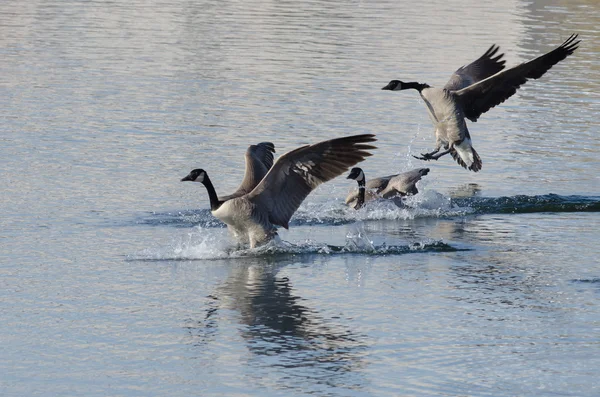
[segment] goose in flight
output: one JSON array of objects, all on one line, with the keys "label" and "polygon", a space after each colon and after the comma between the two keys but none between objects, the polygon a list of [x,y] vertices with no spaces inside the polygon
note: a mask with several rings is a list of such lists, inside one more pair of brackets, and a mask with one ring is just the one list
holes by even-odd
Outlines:
[{"label": "goose in flight", "polygon": [[274,161],[275,148],[273,143],[269,142],[262,142],[255,145],[250,145],[245,154],[245,174],[242,182],[235,192],[226,196],[219,196],[219,201],[226,201],[246,194],[253,190],[264,177],[272,166]]},{"label": "goose in flight", "polygon": [[276,226],[289,227],[289,220],[308,194],[318,186],[344,173],[349,168],[371,155],[368,150],[376,148],[368,143],[376,141],[375,134],[363,134],[324,141],[311,145],[305,145],[280,156],[256,187],[244,195],[226,200],[219,199],[213,185],[204,169],[194,169],[180,181],[201,182],[207,189],[212,214],[227,225],[239,241],[250,244],[250,248],[266,243],[277,235]]},{"label": "goose in flight", "polygon": [[347,197],[345,201],[347,205],[357,210],[361,208],[366,201],[370,201],[378,198],[393,199],[396,204],[402,206],[401,201],[396,201],[400,197],[417,194],[418,190],[415,185],[423,176],[427,175],[430,170],[429,168],[421,168],[412,170],[404,173],[371,179],[367,183],[365,180],[365,174],[361,168],[355,167],[351,171],[347,178],[356,180],[358,185],[358,189],[350,193]]},{"label": "goose in flight", "polygon": [[[493,45],[479,58],[470,64],[457,69],[442,89],[416,82],[404,82],[395,79],[381,89],[395,91],[409,89],[417,90],[426,104],[430,117],[435,127],[436,146],[432,152],[421,154],[421,157],[413,156],[422,160],[436,160],[449,153],[464,168],[476,172],[482,169],[482,161],[472,145],[465,118],[475,122],[484,113],[508,99],[529,79],[537,79],[544,75],[550,68],[573,53],[578,47],[577,34],[573,34],[559,47],[537,58],[505,70],[504,65],[503,54],[496,55],[499,47]],[[445,151],[439,152],[443,146]]]}]

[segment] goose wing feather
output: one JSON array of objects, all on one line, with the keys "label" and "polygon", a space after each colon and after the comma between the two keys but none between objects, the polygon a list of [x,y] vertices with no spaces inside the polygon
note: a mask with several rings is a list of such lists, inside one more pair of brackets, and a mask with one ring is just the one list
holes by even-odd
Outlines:
[{"label": "goose wing feather", "polygon": [[391,176],[380,177],[367,180],[366,185],[366,189],[379,193],[383,190],[388,186],[389,182],[395,175],[389,175]]},{"label": "goose wing feather", "polygon": [[[365,196],[366,202],[377,197],[376,194],[377,194],[387,187],[389,180],[394,176],[392,175],[389,176],[371,179],[367,180],[365,187],[367,191]],[[358,199],[359,193],[359,189],[355,187],[346,197],[345,202],[348,205]]]},{"label": "goose wing feather", "polygon": [[273,164],[275,148],[273,143],[269,142],[262,142],[255,145],[250,145],[245,154],[245,174],[242,182],[236,191],[230,195],[218,198],[222,201],[225,201],[242,196],[252,191],[266,175]]},{"label": "goose wing feather", "polygon": [[430,170],[429,168],[419,168],[393,176],[389,181],[388,188],[381,193],[384,198],[388,198],[398,193],[409,194],[417,194],[418,192],[416,184],[423,176],[427,175]]},{"label": "goose wing feather", "polygon": [[275,163],[265,177],[252,192],[248,194],[248,199],[256,205],[259,211],[267,213],[270,223],[287,228],[290,219],[302,202],[317,186],[334,178],[345,172],[351,167],[372,154],[367,151],[376,148],[368,143],[377,140],[373,134],[363,134],[324,141],[316,144],[303,146],[281,156]]},{"label": "goose wing feather", "polygon": [[499,46],[493,44],[481,57],[469,64],[461,67],[454,72],[450,79],[444,87],[445,90],[454,91],[462,89],[477,82],[485,79],[503,70],[505,66],[505,60],[502,61],[503,53],[496,55],[499,50]]},{"label": "goose wing feather", "polygon": [[498,73],[483,80],[455,92],[457,99],[461,103],[465,116],[470,120],[474,122],[484,113],[497,105],[502,103],[514,94],[520,86],[524,84],[530,79],[537,79],[544,75],[550,68],[573,53],[578,47],[580,41],[576,41],[578,34],[573,34],[561,45],[548,53],[534,59]]}]

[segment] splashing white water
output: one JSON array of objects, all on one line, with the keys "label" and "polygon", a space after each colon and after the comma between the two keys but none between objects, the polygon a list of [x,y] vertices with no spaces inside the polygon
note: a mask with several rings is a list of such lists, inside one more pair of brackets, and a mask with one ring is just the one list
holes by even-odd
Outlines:
[{"label": "splashing white water", "polygon": [[301,206],[292,219],[292,223],[301,224],[338,224],[369,220],[408,220],[423,217],[437,217],[463,215],[470,212],[468,208],[458,208],[452,205],[451,198],[432,190],[425,190],[414,196],[409,196],[402,199],[399,207],[391,200],[380,199],[367,202],[364,207],[359,210],[355,210],[342,204],[341,200],[331,201],[324,203],[305,203]]},{"label": "splashing white water", "polygon": [[346,247],[358,250],[362,250],[367,251],[371,250],[372,251],[376,249],[372,240],[368,236],[365,230],[364,225],[362,221],[355,223],[355,229],[347,233],[346,238]]},{"label": "splashing white water", "polygon": [[147,248],[131,256],[127,259],[134,260],[181,260],[210,259],[227,258],[231,249],[231,244],[225,236],[222,229],[204,228],[198,226],[186,234],[175,239],[167,247]]},{"label": "splashing white water", "polygon": [[129,256],[128,260],[158,261],[201,260],[213,260],[252,257],[287,255],[318,254],[323,255],[352,253],[377,255],[388,254],[400,254],[418,251],[454,251],[454,248],[440,241],[431,240],[398,246],[384,245],[377,246],[368,236],[362,222],[358,222],[355,227],[346,236],[346,240],[344,246],[337,246],[308,240],[298,244],[291,243],[277,238],[264,245],[252,249],[236,243],[225,237],[222,229],[205,229],[199,227],[165,247],[149,248]]},{"label": "splashing white water", "polygon": [[433,190],[425,190],[416,195],[403,198],[399,206],[391,200],[379,200],[371,201],[358,211],[347,207],[339,199],[322,203],[304,203],[294,216],[292,222],[293,227],[316,225],[328,225],[332,227],[343,224],[354,223],[346,235],[345,244],[341,246],[330,245],[323,242],[305,241],[301,243],[292,243],[276,239],[263,246],[252,249],[237,243],[230,238],[226,229],[202,226],[197,226],[187,233],[177,237],[167,247],[149,248],[130,256],[128,260],[210,260],[275,255],[298,254],[368,253],[372,254],[403,253],[418,250],[440,250],[453,249],[441,242],[429,241],[400,246],[375,245],[366,232],[363,221],[390,220],[409,220],[422,217],[436,217],[468,214],[469,209],[457,208],[452,205],[450,198]]}]

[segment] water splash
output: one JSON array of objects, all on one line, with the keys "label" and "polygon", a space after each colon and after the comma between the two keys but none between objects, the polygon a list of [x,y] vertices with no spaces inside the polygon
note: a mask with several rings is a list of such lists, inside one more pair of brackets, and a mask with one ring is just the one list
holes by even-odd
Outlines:
[{"label": "water splash", "polygon": [[399,206],[390,200],[376,200],[367,202],[363,208],[356,210],[346,207],[341,201],[322,203],[308,203],[301,206],[292,219],[292,225],[315,225],[319,224],[334,225],[347,224],[361,221],[384,220],[406,220],[418,218],[460,216],[471,212],[470,208],[461,208],[453,206],[450,198],[432,190],[428,190],[414,196],[407,197],[402,200],[403,205]]},{"label": "water splash", "polygon": [[329,255],[352,254],[380,255],[401,254],[417,252],[451,252],[465,250],[454,247],[439,240],[431,240],[412,243],[405,245],[374,245],[365,233],[364,228],[359,226],[356,230],[348,233],[345,244],[341,246],[332,245],[311,241],[307,241],[297,244],[275,239],[264,245],[253,249],[229,242],[228,239],[224,239],[222,233],[216,233],[212,230],[200,228],[196,228],[194,232],[189,233],[165,247],[161,247],[145,249],[127,257],[127,261],[163,261],[214,260],[253,257],[272,257],[306,255]]}]

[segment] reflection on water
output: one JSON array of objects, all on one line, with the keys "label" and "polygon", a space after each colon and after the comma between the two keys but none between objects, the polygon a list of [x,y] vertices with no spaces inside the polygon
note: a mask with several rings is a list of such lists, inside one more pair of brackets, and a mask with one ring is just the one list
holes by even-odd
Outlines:
[{"label": "reflection on water", "polygon": [[469,183],[467,184],[463,184],[449,190],[449,194],[451,198],[467,198],[476,196],[480,196],[482,191],[481,186],[475,183]]},{"label": "reflection on water", "polygon": [[[262,263],[235,266],[229,277],[208,296],[204,318],[190,322],[186,326],[200,356],[206,344],[214,342],[221,322],[226,321],[224,317],[236,319],[240,335],[252,356],[247,359],[247,366],[265,369],[254,375],[258,383],[269,383],[274,376],[286,382],[275,381],[281,389],[303,389],[308,380],[316,387],[321,384],[329,387],[360,388],[364,381],[359,371],[363,366],[362,357],[366,348],[363,335],[358,335],[339,323],[339,319],[324,318],[318,311],[302,303],[304,299],[294,293],[293,285],[288,277],[278,275],[279,270],[286,265],[267,260]],[[305,256],[301,263],[313,263],[311,256]],[[261,380],[262,375],[269,380]]]}]

